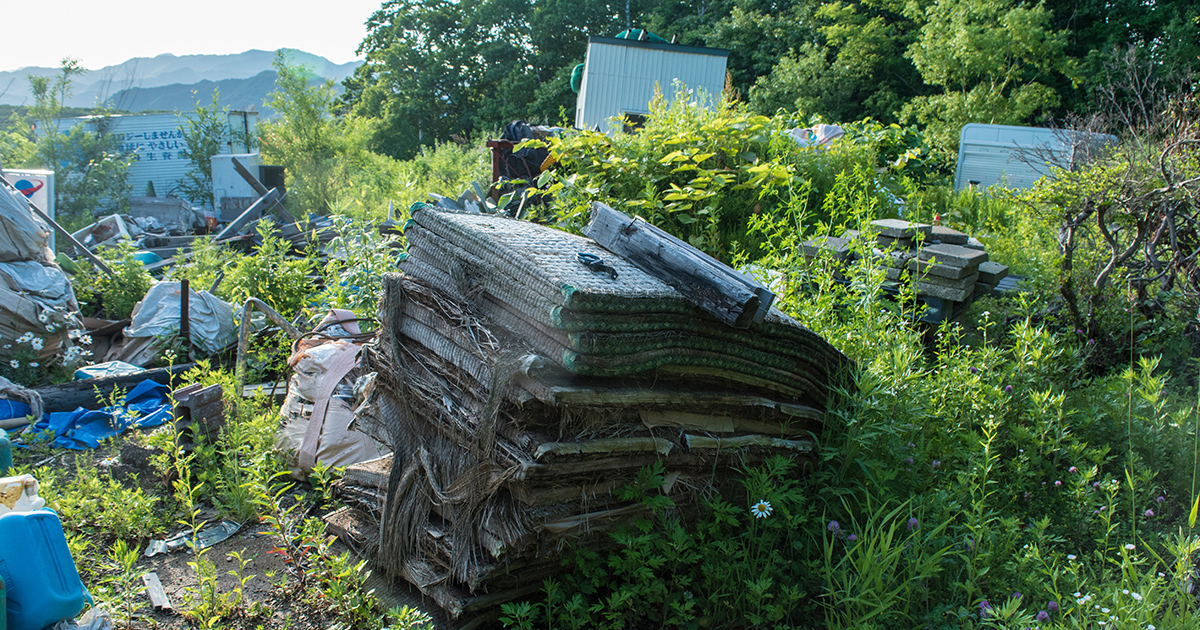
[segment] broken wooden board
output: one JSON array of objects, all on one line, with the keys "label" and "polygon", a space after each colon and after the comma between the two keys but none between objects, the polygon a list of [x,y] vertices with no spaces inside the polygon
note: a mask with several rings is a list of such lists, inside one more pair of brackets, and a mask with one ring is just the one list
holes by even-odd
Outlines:
[{"label": "broken wooden board", "polygon": [[774,300],[774,295],[769,289],[681,240],[640,219],[634,219],[600,202],[592,204],[591,222],[582,231],[605,248],[674,288],[699,307],[734,328],[747,328],[753,323],[761,323]]}]

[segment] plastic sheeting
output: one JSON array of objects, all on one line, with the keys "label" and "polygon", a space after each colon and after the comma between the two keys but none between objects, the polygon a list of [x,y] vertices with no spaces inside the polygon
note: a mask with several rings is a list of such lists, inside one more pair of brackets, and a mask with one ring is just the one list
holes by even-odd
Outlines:
[{"label": "plastic sheeting", "polygon": [[106,407],[95,412],[80,408],[70,412],[49,413],[26,431],[35,435],[49,431],[51,435],[52,445],[56,447],[80,450],[96,448],[102,440],[115,436],[129,429],[159,426],[172,418],[171,405],[168,396],[170,390],[167,386],[148,379],[138,385],[126,395],[123,405]]},{"label": "plastic sheeting", "polygon": [[[146,366],[161,352],[156,343],[137,343],[139,337],[146,340],[177,335],[180,328],[182,287],[180,282],[157,282],[134,308],[131,323],[125,332],[130,352],[122,352],[118,359],[137,365]],[[192,342],[211,355],[237,340],[237,329],[234,323],[233,307],[206,291],[197,292],[189,288],[189,311],[190,337]]]},{"label": "plastic sheeting", "polygon": [[51,232],[48,226],[31,212],[27,201],[18,193],[5,186],[0,185],[0,262],[29,261],[48,263],[53,260],[53,255],[49,248],[49,239]]},{"label": "plastic sheeting", "polygon": [[[57,355],[66,342],[68,329],[81,327],[76,299],[69,281],[63,272],[55,265],[29,261],[0,262],[0,338],[5,342],[0,347],[0,359],[7,359],[22,351],[31,351],[44,361]],[[27,333],[41,339],[34,345],[27,342],[14,342]]]}]

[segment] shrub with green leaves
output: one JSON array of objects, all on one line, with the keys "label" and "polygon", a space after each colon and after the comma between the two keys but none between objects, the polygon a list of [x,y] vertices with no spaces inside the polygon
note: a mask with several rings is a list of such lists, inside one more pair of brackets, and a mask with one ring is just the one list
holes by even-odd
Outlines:
[{"label": "shrub with green leaves", "polygon": [[235,257],[232,266],[228,267],[220,291],[223,297],[236,305],[243,304],[249,297],[260,299],[288,319],[295,316],[306,304],[315,287],[310,275],[317,269],[313,256],[293,257],[287,242],[275,235],[269,222],[264,221],[259,223],[257,230],[262,242],[253,253]]},{"label": "shrub with green leaves", "polygon": [[73,286],[83,315],[118,320],[129,317],[137,303],[142,300],[154,281],[143,264],[133,257],[134,250],[130,244],[123,243],[115,247],[102,247],[98,255],[115,273],[111,276],[87,263],[80,264],[74,279]]},{"label": "shrub with green leaves", "polygon": [[867,121],[846,126],[847,136],[822,149],[801,147],[783,132],[803,124],[784,113],[771,118],[754,114],[737,105],[701,106],[682,95],[670,103],[656,98],[646,125],[635,133],[606,135],[586,130],[547,140],[554,166],[542,175],[540,183],[554,197],[548,214],[537,218],[551,219],[566,229],[577,231],[586,223],[591,201],[601,201],[621,211],[641,217],[726,262],[743,249],[756,259],[762,245],[747,228],[755,216],[777,216],[791,203],[813,208],[812,219],[827,219],[827,196],[848,171],[870,173],[868,190],[895,213],[900,210],[896,193],[904,189],[897,176],[909,170],[914,178],[927,178],[919,134],[896,126],[885,126]]}]

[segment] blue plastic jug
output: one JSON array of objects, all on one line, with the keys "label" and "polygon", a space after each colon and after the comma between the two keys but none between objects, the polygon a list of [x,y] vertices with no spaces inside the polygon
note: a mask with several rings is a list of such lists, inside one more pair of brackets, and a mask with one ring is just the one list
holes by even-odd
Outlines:
[{"label": "blue plastic jug", "polygon": [[[6,472],[12,464],[12,455],[11,442],[5,430],[0,428],[0,477],[6,476]],[[1,626],[0,630],[5,630]]]},{"label": "blue plastic jug", "polygon": [[29,512],[13,512],[0,516],[0,578],[7,587],[7,630],[42,630],[64,619],[73,618],[79,614],[85,604],[85,592],[69,550],[61,523],[56,513],[48,509]]}]

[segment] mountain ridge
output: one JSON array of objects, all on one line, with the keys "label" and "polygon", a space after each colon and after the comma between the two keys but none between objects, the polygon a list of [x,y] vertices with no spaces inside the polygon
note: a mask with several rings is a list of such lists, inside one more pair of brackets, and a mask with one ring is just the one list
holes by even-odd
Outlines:
[{"label": "mountain ridge", "polygon": [[[173,109],[179,108],[178,103],[187,102],[185,109],[190,109],[198,99],[206,101],[212,86],[239,92],[239,97],[228,102],[222,97],[221,104],[242,110],[255,102],[261,110],[262,97],[256,99],[249,91],[249,85],[261,86],[263,72],[272,72],[276,51],[253,50],[227,55],[177,55],[166,53],[152,57],[139,57],[114,65],[90,71],[74,80],[72,94],[64,104],[75,107],[89,107],[106,104],[131,111],[166,108],[157,106],[134,109],[128,105],[143,102],[174,103]],[[34,99],[27,80],[28,75],[54,77],[59,68],[27,67],[0,73],[0,104],[31,105]],[[285,49],[294,64],[308,66],[316,76],[338,82],[352,74],[361,61],[336,64],[320,56],[292,49]],[[116,102],[118,96],[127,101],[134,94],[132,104]],[[196,97],[186,100],[192,91],[197,91]],[[146,100],[147,93],[153,93],[153,98]],[[265,97],[269,90],[258,92]]]}]

